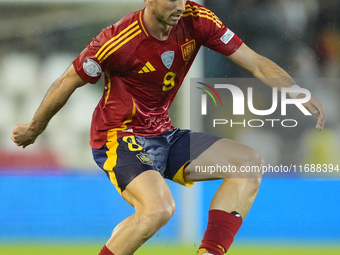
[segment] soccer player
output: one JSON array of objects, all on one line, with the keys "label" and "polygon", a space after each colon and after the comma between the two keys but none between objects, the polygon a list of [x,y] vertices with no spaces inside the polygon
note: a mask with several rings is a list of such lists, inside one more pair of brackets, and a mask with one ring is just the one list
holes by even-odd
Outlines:
[{"label": "soccer player", "polygon": [[[224,54],[232,61],[251,72],[255,77],[262,79],[268,86],[280,88],[293,86],[295,82],[289,75],[274,63],[251,50],[208,9],[192,1],[178,0],[144,0],[146,7],[142,10],[127,15],[117,23],[103,30],[80,54],[69,68],[51,87],[30,123],[15,126],[12,132],[12,140],[19,146],[25,147],[33,143],[44,130],[50,120],[63,106],[74,91],[87,83],[96,83],[102,75],[106,78],[103,96],[93,114],[90,143],[95,161],[105,172],[125,200],[135,208],[135,213],[121,222],[113,231],[112,235],[99,254],[104,255],[131,255],[147,240],[169,221],[175,210],[175,204],[171,193],[163,178],[167,178],[186,186],[190,186],[196,181],[215,179],[225,179],[211,201],[208,219],[208,224],[198,253],[220,255],[225,253],[231,245],[256,196],[261,180],[261,172],[237,178],[231,173],[202,173],[191,176],[190,171],[196,165],[231,165],[239,168],[243,166],[260,166],[262,160],[253,149],[238,142],[210,135],[174,128],[168,115],[168,110],[199,49],[202,45]],[[318,117],[316,128],[322,130],[325,120],[325,113],[321,102],[312,97],[304,106],[312,113]],[[275,80],[266,78],[280,78]]]}]

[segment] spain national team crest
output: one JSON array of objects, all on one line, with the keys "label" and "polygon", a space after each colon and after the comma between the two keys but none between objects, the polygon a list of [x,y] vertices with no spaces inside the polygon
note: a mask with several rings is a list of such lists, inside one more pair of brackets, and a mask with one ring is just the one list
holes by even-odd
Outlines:
[{"label": "spain national team crest", "polygon": [[140,153],[136,155],[139,160],[144,164],[152,166],[153,164],[153,162],[149,155],[150,154],[144,153]]},{"label": "spain national team crest", "polygon": [[183,59],[185,61],[189,61],[193,54],[196,48],[195,40],[194,39],[182,45],[181,47]]},{"label": "spain national team crest", "polygon": [[165,52],[161,55],[162,61],[166,68],[168,69],[172,66],[174,59],[175,52],[173,51],[169,51]]}]

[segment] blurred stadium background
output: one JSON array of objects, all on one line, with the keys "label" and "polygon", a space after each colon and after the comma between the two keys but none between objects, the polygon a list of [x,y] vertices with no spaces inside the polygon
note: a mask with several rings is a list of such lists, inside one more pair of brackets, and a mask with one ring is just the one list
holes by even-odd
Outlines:
[{"label": "blurred stadium background", "polygon": [[[142,0],[106,1],[0,0],[0,232],[0,254],[96,254],[109,236],[114,226],[134,211],[123,200],[93,161],[89,144],[89,129],[92,112],[102,93],[102,83],[86,86],[78,90],[52,121],[36,143],[23,150],[15,146],[10,139],[11,130],[15,124],[29,122],[47,90],[79,53],[101,29],[117,21],[127,13],[143,8]],[[279,129],[251,130],[247,128],[224,130],[222,135],[244,142],[256,148],[264,159],[271,164],[304,163],[340,164],[339,84],[340,68],[340,0],[215,0],[202,2],[254,50],[278,63],[294,77],[310,82],[303,85],[325,103],[328,115],[324,132],[314,132],[314,121],[303,123],[298,131],[288,132]],[[259,195],[237,238],[230,254],[340,254],[340,182],[337,174],[328,179],[312,178],[264,179]],[[136,254],[194,254],[203,234],[209,201],[220,182],[197,183],[189,189],[168,182],[177,203],[177,210],[171,221]],[[189,76],[194,77],[251,77],[247,73],[231,63],[224,57],[205,49],[200,54]],[[189,110],[183,110],[183,103],[188,105],[189,83],[187,79],[171,110],[171,116],[176,126],[189,129]],[[206,130],[203,123],[200,128]]]}]

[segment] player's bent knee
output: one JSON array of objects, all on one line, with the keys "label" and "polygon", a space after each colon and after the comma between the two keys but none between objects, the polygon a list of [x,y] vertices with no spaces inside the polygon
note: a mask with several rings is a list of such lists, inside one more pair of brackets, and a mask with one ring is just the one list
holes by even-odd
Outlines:
[{"label": "player's bent knee", "polygon": [[148,217],[157,225],[162,227],[163,226],[168,222],[173,215],[175,211],[175,205],[167,204],[168,205],[163,205],[158,207],[148,214]]},{"label": "player's bent knee", "polygon": [[[264,166],[264,162],[263,160],[253,148],[244,145],[242,149],[242,153],[238,154],[239,155],[232,160],[232,165],[236,167],[235,168],[234,172],[231,177],[237,178],[241,178],[246,179],[243,181],[249,180],[253,180],[252,183],[260,185],[263,173],[262,168]],[[227,179],[230,176],[226,176]]]},{"label": "player's bent knee", "polygon": [[227,161],[227,162],[224,163],[227,163],[231,164],[237,167],[246,166],[256,166],[261,165],[262,161],[261,157],[260,157],[255,149],[246,145],[239,143],[233,141],[232,145],[230,145],[230,140],[224,139],[222,139],[218,141],[218,145],[217,149],[221,152],[225,152],[225,155],[220,155],[218,152],[217,155],[219,155]]},{"label": "player's bent knee", "polygon": [[261,182],[261,178],[260,176],[257,178],[246,178],[248,177],[242,178],[234,178],[228,179],[227,178],[228,182],[233,183],[233,186],[236,192],[247,196],[252,197],[258,192]]},{"label": "player's bent knee", "polygon": [[250,147],[246,146],[244,146],[243,151],[243,155],[242,153],[240,157],[239,161],[240,160],[239,164],[242,166],[257,166],[261,165],[262,161],[261,157],[258,154],[256,150]]},{"label": "player's bent knee", "polygon": [[[240,191],[242,190],[249,194],[253,194],[257,192],[260,186],[262,179],[263,175],[262,166],[264,165],[264,161],[252,147],[245,146],[245,150],[243,156],[239,159],[238,166],[238,170],[236,174],[231,178]],[[224,179],[229,179],[228,177]]]},{"label": "player's bent knee", "polygon": [[141,231],[145,232],[145,237],[148,238],[154,234],[155,233],[168,222],[173,215],[175,211],[175,204],[173,203],[166,203],[159,205],[159,204],[145,210],[142,213],[138,214],[137,221],[139,225],[143,230]]},{"label": "player's bent knee", "polygon": [[240,172],[244,174],[243,178],[244,177],[249,178],[259,179],[261,180],[263,174],[262,167],[264,165],[264,161],[263,160],[253,148],[247,146],[245,152],[242,157],[242,159],[238,162],[239,166]]},{"label": "player's bent knee", "polygon": [[257,178],[250,178],[247,180],[248,186],[248,187],[254,191],[257,191],[259,189],[261,182],[262,178],[262,174],[260,172],[257,176]]}]

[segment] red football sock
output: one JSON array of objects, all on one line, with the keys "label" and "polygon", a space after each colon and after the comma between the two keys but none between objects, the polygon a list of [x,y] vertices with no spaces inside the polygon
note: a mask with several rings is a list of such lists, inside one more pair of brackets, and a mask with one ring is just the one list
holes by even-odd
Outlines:
[{"label": "red football sock", "polygon": [[233,242],[236,234],[240,228],[242,224],[242,218],[238,217],[233,214],[220,210],[209,210],[208,225],[203,238],[202,243],[199,249],[204,249],[213,254],[218,255],[223,255],[229,249]]},{"label": "red football sock", "polygon": [[114,255],[107,247],[105,244],[104,246],[98,255]]}]

